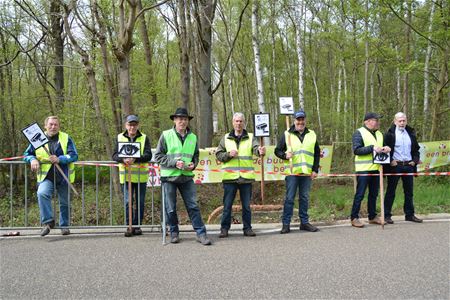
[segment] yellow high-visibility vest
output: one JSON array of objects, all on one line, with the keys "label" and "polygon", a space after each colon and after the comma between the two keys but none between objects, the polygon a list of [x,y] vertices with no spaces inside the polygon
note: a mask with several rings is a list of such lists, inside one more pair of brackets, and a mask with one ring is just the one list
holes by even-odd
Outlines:
[{"label": "yellow high-visibility vest", "polygon": [[[381,165],[373,163],[373,152],[365,155],[355,155],[355,161],[354,159],[355,169],[356,172],[363,171],[379,171]],[[382,147],[383,145],[383,136],[382,134],[378,129],[375,133],[376,137],[368,130],[364,127],[362,127],[357,130],[361,133],[365,147],[372,145]]]},{"label": "yellow high-visibility vest", "polygon": [[[292,174],[311,174],[314,161],[314,152],[315,146],[317,139],[315,132],[313,130],[309,130],[305,135],[302,143],[300,140],[294,133],[290,133],[289,131],[285,131],[285,138],[287,146],[287,151],[291,151],[293,154],[292,160],[293,166]],[[285,160],[285,165],[286,173],[291,174],[289,160]],[[288,144],[289,139],[289,135],[291,135],[291,143],[290,148]]]},{"label": "yellow high-visibility vest", "polygon": [[[222,170],[230,170],[235,172],[223,172],[223,180],[232,180],[237,179],[240,177],[247,179],[255,179],[254,169],[253,162],[253,150],[252,146],[253,134],[248,133],[248,139],[241,139],[238,148],[236,141],[233,139],[229,139],[229,134],[225,134],[225,147],[228,152],[232,150],[238,150],[238,156],[233,158],[229,161],[222,164]],[[246,171],[248,172],[241,172]]]}]

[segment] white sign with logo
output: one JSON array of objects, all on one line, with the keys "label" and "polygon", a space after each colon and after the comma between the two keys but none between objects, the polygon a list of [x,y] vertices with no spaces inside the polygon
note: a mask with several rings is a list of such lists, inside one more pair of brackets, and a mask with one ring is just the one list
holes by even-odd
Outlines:
[{"label": "white sign with logo", "polygon": [[254,114],[254,136],[257,137],[269,137],[270,135],[270,121],[269,114],[267,113],[261,113],[259,114]]},{"label": "white sign with logo", "polygon": [[140,150],[140,143],[132,142],[118,142],[118,156],[122,158],[139,158],[141,157]]},{"label": "white sign with logo", "polygon": [[373,151],[373,163],[376,164],[390,164],[390,156],[388,153],[384,153],[380,152],[381,153],[375,153],[377,152]]},{"label": "white sign with logo", "polygon": [[293,98],[291,97],[279,97],[280,113],[280,114],[285,115],[291,115],[294,113],[294,109]]},{"label": "white sign with logo", "polygon": [[43,146],[49,142],[48,138],[38,124],[35,122],[22,129],[22,132],[30,143],[34,148],[35,149],[37,149]]}]

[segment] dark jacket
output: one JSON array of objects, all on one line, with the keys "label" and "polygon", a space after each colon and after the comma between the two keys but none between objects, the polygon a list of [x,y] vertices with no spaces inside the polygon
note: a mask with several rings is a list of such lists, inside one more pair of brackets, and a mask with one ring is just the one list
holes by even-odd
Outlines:
[{"label": "dark jacket", "polygon": [[[135,163],[143,163],[151,161],[152,157],[151,147],[149,138],[150,137],[146,136],[143,153],[141,157],[135,159]],[[115,147],[113,155],[112,154],[112,159],[117,162],[122,163],[124,162],[124,158],[119,156],[118,144],[117,137],[114,143],[115,143]],[[128,134],[127,129],[123,134],[128,140],[130,142],[135,142],[138,137],[142,136],[142,133],[138,130],[135,137],[133,138],[129,137]]]},{"label": "dark jacket", "polygon": [[[352,147],[354,155],[364,155],[371,154],[373,151],[374,146],[372,145],[365,146],[360,130],[356,130],[353,135],[352,138]],[[376,137],[375,132],[378,130],[374,131],[373,131],[368,128],[364,125],[363,127],[367,129],[368,131],[372,133],[372,135]],[[383,146],[387,145],[386,144],[386,142],[384,138],[383,140]]]},{"label": "dark jacket", "polygon": [[[225,134],[221,140],[217,148],[215,153],[217,160],[224,163],[229,161],[233,158],[229,154],[226,149],[225,142]],[[235,141],[238,147],[241,140],[245,140],[249,138],[248,132],[244,129],[242,134],[239,138],[235,134],[234,129],[228,134],[228,139]],[[260,145],[256,137],[253,136],[252,144],[253,154],[259,157],[260,155],[258,149]],[[230,183],[249,183],[255,181],[253,180],[247,179],[240,177],[238,179],[228,180],[223,180],[223,182]]]},{"label": "dark jacket", "polygon": [[[417,172],[417,165],[420,160],[420,155],[419,151],[420,147],[417,141],[416,133],[414,129],[407,125],[405,129],[409,136],[411,140],[411,155],[412,159],[415,163],[414,172]],[[384,140],[385,144],[391,148],[390,157],[392,162],[394,151],[396,139],[395,134],[396,126],[397,125],[393,124],[384,135]],[[389,165],[385,165],[384,171],[388,173],[393,172],[393,168]]]},{"label": "dark jacket", "polygon": [[[284,132],[283,133],[276,146],[274,153],[278,158],[285,160],[287,160],[286,157],[287,145]],[[317,173],[319,172],[320,154],[320,148],[318,143],[316,139],[316,141],[314,149],[314,160],[312,170],[313,172]],[[294,134],[299,138],[301,142],[303,142],[304,136],[310,131],[306,127],[302,134],[295,130],[295,125],[292,125],[289,130],[289,132]]]}]

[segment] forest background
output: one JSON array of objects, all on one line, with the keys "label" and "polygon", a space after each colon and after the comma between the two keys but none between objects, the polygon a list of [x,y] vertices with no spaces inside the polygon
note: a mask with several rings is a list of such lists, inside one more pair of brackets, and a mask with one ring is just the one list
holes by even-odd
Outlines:
[{"label": "forest background", "polygon": [[[361,125],[364,112],[373,111],[383,114],[382,132],[388,128],[395,113],[401,110],[408,115],[410,125],[416,128],[419,141],[445,140],[450,136],[449,116],[450,98],[448,69],[450,4],[446,1],[380,0],[333,0],[325,1],[291,0],[270,1],[254,0],[170,0],[161,1],[133,0],[65,0],[0,0],[0,157],[10,157],[22,154],[28,143],[19,130],[36,120],[42,125],[46,115],[58,115],[62,120],[62,129],[74,138],[81,160],[110,160],[117,134],[122,130],[124,117],[135,112],[141,119],[141,130],[148,135],[154,148],[162,131],[173,125],[169,117],[179,106],[187,107],[195,118],[190,122],[202,148],[217,146],[220,137],[231,129],[231,119],[234,112],[244,112],[248,122],[247,129],[253,130],[252,113],[270,112],[271,136],[265,143],[274,144],[286,127],[285,117],[279,114],[278,97],[289,96],[294,98],[295,109],[304,108],[307,114],[308,126],[317,132],[321,144],[335,144],[334,162],[348,165],[345,171],[351,171],[351,134]],[[5,193],[9,186],[8,169],[2,167],[0,182]],[[336,149],[342,144],[345,150]]]}]

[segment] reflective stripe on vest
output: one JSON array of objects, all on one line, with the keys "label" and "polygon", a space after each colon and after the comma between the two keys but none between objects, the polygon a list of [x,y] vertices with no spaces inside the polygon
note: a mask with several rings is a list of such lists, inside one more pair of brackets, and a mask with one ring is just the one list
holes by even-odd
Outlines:
[{"label": "reflective stripe on vest", "polygon": [[[303,142],[301,142],[297,135],[293,134],[288,131],[285,131],[285,138],[287,147],[287,151],[291,151],[294,154],[292,158],[293,168],[293,174],[311,174],[314,161],[314,150],[317,139],[315,132],[312,130],[308,130],[310,131],[304,135]],[[285,167],[286,173],[291,174],[289,160],[285,160]],[[289,136],[291,134],[291,143],[290,147],[288,146]]]},{"label": "reflective stripe on vest", "polygon": [[[148,163],[136,163],[131,165],[131,183],[143,183],[147,182],[149,172],[148,167]],[[128,183],[128,175],[129,171],[127,167],[123,164],[119,164],[119,175],[120,183],[123,184],[126,180]],[[144,133],[134,141],[140,143],[140,151],[142,157],[144,151],[146,136]],[[118,142],[128,142],[130,140],[121,133],[117,136]]]},{"label": "reflective stripe on vest", "polygon": [[[237,179],[240,177],[247,179],[255,179],[254,169],[253,162],[253,150],[252,146],[253,134],[248,133],[248,139],[244,139],[239,142],[239,149],[235,140],[229,138],[229,134],[225,134],[225,147],[227,152],[234,150],[238,150],[238,156],[233,158],[229,161],[222,164],[222,170],[230,170],[235,172],[223,172],[223,176],[222,180],[232,180]],[[240,172],[242,171],[249,171],[247,172]]]},{"label": "reflective stripe on vest", "polygon": [[[355,172],[364,171],[378,171],[381,165],[373,163],[373,155],[374,154],[370,153],[365,155],[355,155]],[[372,145],[382,147],[383,145],[383,136],[381,132],[377,130],[375,133],[376,135],[376,139],[371,132],[364,127],[362,127],[357,130],[360,132],[363,139],[364,147]]]},{"label": "reflective stripe on vest", "polygon": [[[192,162],[197,142],[197,138],[196,135],[192,133],[188,133],[185,139],[183,145],[174,128],[162,132],[166,143],[167,151],[166,155],[172,160],[182,160],[185,164],[185,166]],[[182,175],[189,176],[194,176],[194,172],[187,170],[181,170],[177,168],[172,168],[160,166],[161,173],[161,177],[173,177]]]},{"label": "reflective stripe on vest", "polygon": [[[43,147],[38,148],[36,151],[36,156],[40,162],[40,171],[37,176],[37,183],[44,181],[52,165],[49,161],[49,154],[45,151]],[[60,131],[58,135],[58,141],[63,151],[63,155],[67,155],[67,149],[69,140],[69,136],[65,133]],[[70,182],[73,183],[75,180],[75,168],[73,163],[69,163],[68,168],[69,175],[68,176]],[[42,161],[46,161],[43,164]]]}]

